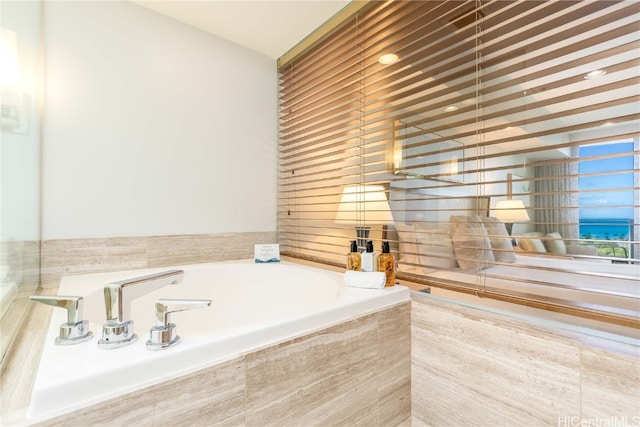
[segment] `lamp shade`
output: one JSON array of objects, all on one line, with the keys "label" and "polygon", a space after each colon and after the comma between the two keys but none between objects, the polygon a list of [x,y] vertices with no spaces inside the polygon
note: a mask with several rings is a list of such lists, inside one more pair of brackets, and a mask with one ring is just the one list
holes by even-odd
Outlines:
[{"label": "lamp shade", "polygon": [[495,208],[493,216],[505,222],[527,221],[530,219],[528,215],[522,200],[512,199],[506,200],[498,201]]},{"label": "lamp shade", "polygon": [[393,218],[385,192],[384,186],[378,185],[357,185],[345,187],[342,194],[335,220],[336,223],[349,224],[355,225],[360,224],[387,224],[393,222]]}]

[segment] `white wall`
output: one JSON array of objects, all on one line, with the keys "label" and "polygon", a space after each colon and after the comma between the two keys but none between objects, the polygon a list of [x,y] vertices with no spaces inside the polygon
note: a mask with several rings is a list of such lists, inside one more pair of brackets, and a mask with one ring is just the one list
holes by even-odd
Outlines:
[{"label": "white wall", "polygon": [[276,64],[274,60],[126,1],[105,2],[44,2],[44,38],[46,69],[46,92],[43,132],[43,239],[186,234],[276,230],[277,84]]},{"label": "white wall", "polygon": [[4,1],[0,2],[0,27],[16,32],[17,51],[25,103],[23,113],[25,119],[22,125],[16,132],[3,130],[0,133],[0,237],[3,242],[12,240],[19,241],[40,239],[40,121],[38,107],[41,80],[40,45],[41,4],[35,1]]}]

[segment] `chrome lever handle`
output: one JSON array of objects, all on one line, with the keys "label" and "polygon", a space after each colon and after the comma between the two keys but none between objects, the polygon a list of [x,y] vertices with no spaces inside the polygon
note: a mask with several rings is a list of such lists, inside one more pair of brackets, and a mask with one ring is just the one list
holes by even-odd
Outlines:
[{"label": "chrome lever handle", "polygon": [[212,300],[196,299],[159,299],[156,303],[156,327],[160,328],[162,327],[166,328],[170,323],[170,314],[176,312],[206,307],[210,306]]},{"label": "chrome lever handle", "polygon": [[150,337],[146,344],[147,349],[152,350],[159,350],[167,348],[178,343],[180,338],[176,333],[176,325],[170,322],[170,314],[176,312],[201,308],[210,306],[212,300],[196,299],[159,299],[156,303],[156,325],[150,329]]},{"label": "chrome lever handle", "polygon": [[67,345],[76,344],[88,340],[94,335],[89,329],[89,325],[88,321],[83,319],[84,298],[80,296],[31,296],[30,300],[44,304],[66,309],[67,311],[67,322],[60,325],[60,335],[55,339],[55,343],[59,345]]}]

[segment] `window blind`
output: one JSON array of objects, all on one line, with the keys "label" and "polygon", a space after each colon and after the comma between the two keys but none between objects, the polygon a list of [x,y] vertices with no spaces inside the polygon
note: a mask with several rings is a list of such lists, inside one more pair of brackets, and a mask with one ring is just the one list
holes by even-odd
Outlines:
[{"label": "window blind", "polygon": [[[640,3],[606,1],[405,1],[371,2],[315,44],[279,67],[280,87],[278,217],[279,239],[283,254],[343,266],[350,239],[371,239],[379,251],[382,240],[390,240],[400,278],[629,325],[638,325],[638,275],[640,270],[639,95],[640,38],[638,28]],[[397,55],[397,62],[383,65],[378,58],[389,53]]]}]

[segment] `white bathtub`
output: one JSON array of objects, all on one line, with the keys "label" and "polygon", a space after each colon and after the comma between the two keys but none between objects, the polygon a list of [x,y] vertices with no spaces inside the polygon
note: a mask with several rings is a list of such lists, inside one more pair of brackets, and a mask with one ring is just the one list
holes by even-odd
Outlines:
[{"label": "white bathtub", "polygon": [[[409,300],[409,290],[401,286],[379,290],[348,288],[342,283],[342,274],[287,262],[256,265],[252,260],[243,260],[176,267],[185,271],[184,282],[168,286],[133,301],[131,311],[138,340],[131,345],[109,350],[99,349],[97,345],[105,315],[103,288],[106,283],[172,269],[162,268],[64,277],[60,285],[58,295],[80,295],[85,297],[85,318],[89,320],[94,337],[86,342],[69,346],[53,345],[61,323],[66,321],[66,310],[54,309],[32,394],[28,417],[43,418],[76,409],[218,363],[261,348]],[[160,298],[181,298],[212,299],[211,307],[171,314],[171,322],[176,324],[181,343],[162,351],[150,351],[144,346],[154,322],[155,301]]]}]

